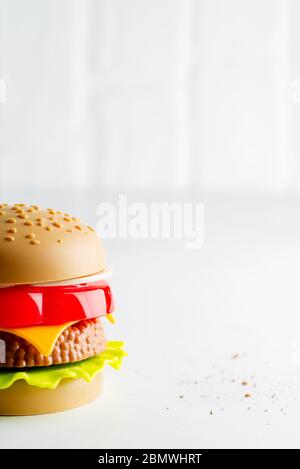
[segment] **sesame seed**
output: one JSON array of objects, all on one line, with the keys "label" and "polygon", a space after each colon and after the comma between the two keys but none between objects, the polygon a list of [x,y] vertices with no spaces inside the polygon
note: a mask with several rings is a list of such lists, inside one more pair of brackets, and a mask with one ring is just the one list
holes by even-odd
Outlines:
[{"label": "sesame seed", "polygon": [[59,222],[54,222],[53,225],[54,226],[57,228],[62,228],[63,227],[62,224],[58,223]]}]

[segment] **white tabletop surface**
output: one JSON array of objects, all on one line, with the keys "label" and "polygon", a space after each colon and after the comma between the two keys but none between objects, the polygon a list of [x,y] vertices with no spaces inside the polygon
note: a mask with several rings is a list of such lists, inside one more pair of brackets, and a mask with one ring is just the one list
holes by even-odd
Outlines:
[{"label": "white tabletop surface", "polygon": [[125,339],[129,355],[121,371],[106,370],[106,385],[104,394],[98,401],[85,407],[64,413],[34,417],[0,418],[0,448],[7,448],[221,448],[300,447],[298,427],[300,411],[300,201],[283,200],[223,199],[206,201],[205,245],[198,251],[186,251],[181,241],[108,241],[106,245],[115,272],[112,281],[118,305],[116,325],[105,324],[109,338]]}]

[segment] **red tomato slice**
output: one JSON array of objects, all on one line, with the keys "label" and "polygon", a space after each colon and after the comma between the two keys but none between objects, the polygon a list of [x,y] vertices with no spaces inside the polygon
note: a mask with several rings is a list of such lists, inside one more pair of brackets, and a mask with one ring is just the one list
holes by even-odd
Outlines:
[{"label": "red tomato slice", "polygon": [[113,300],[111,290],[108,284],[104,281],[94,282],[95,283],[69,286],[39,286],[29,285],[4,288],[0,288],[0,327],[7,328],[11,328],[26,327],[38,325],[55,325],[67,322],[93,318],[103,316],[110,313],[114,310]]}]

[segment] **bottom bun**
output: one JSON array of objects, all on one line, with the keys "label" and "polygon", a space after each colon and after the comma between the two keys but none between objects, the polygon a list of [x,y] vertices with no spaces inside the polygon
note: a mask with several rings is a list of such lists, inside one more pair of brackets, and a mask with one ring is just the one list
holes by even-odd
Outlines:
[{"label": "bottom bun", "polygon": [[102,391],[103,379],[103,373],[99,373],[91,382],[87,382],[83,379],[63,379],[55,389],[51,389],[41,388],[29,385],[23,380],[17,381],[10,387],[6,389],[0,390],[0,415],[13,416],[44,414],[58,412],[78,407],[89,403],[97,398]]}]

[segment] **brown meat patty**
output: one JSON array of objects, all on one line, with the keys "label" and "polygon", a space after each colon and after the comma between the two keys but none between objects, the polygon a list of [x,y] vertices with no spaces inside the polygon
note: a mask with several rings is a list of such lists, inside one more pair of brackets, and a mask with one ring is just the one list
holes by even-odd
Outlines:
[{"label": "brown meat patty", "polygon": [[63,364],[79,361],[96,355],[102,352],[105,347],[105,341],[102,324],[99,318],[89,320],[84,320],[74,324],[65,329],[56,342],[51,354],[47,356],[42,355],[36,348],[27,341],[13,334],[5,332],[0,332],[0,339],[6,342],[6,363],[0,363],[0,367],[13,368],[33,367]]}]

